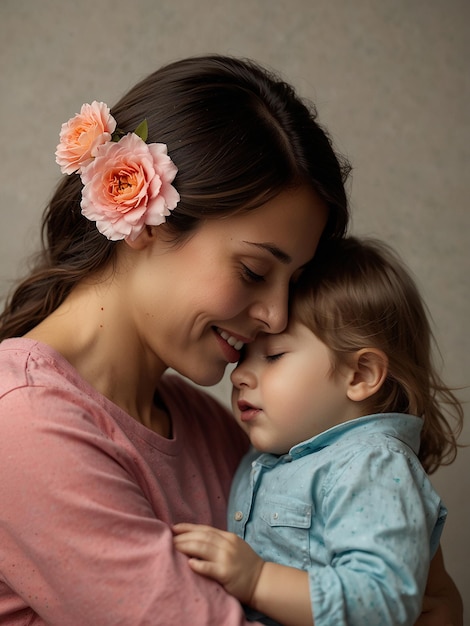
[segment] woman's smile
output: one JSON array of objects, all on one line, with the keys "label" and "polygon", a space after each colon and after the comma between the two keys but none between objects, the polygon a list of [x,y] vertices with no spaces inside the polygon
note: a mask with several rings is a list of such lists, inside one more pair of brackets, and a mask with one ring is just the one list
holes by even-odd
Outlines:
[{"label": "woman's smile", "polygon": [[226,331],[214,326],[215,333],[224,355],[228,363],[234,363],[238,361],[240,357],[240,352],[246,342],[239,339]]},{"label": "woman's smile", "polygon": [[216,332],[231,346],[236,350],[239,351],[243,348],[243,345],[247,342],[242,340],[241,340],[230,334],[228,332],[216,327]]}]

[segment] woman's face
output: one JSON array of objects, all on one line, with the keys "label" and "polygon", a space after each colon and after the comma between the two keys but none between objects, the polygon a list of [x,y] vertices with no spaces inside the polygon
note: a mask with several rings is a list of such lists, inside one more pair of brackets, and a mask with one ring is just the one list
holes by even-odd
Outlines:
[{"label": "woman's face", "polygon": [[300,270],[313,256],[327,219],[327,208],[310,187],[302,186],[282,193],[259,208],[224,218],[208,220],[200,225],[183,244],[177,245],[166,242],[162,230],[154,229],[155,240],[139,253],[139,260],[132,273],[129,297],[141,342],[165,367],[170,367],[200,385],[213,385],[221,379],[228,363],[237,361],[242,344],[252,341],[258,332],[277,333],[286,328],[289,286]]}]

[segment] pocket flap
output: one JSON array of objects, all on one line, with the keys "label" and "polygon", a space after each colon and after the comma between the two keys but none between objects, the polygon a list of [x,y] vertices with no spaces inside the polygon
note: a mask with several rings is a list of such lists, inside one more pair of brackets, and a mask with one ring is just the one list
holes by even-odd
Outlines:
[{"label": "pocket flap", "polygon": [[278,496],[280,497],[271,498],[265,502],[260,515],[263,520],[271,526],[284,526],[298,528],[310,528],[312,520],[313,506],[311,503],[307,504],[295,498]]}]

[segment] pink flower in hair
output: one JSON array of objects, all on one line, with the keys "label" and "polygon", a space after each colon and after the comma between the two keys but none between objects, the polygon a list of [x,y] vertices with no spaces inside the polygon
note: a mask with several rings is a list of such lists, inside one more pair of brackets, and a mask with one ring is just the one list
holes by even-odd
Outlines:
[{"label": "pink flower in hair", "polygon": [[111,140],[112,134],[116,128],[116,120],[111,116],[109,107],[103,102],[94,101],[90,104],[83,104],[79,113],[62,125],[60,133],[60,141],[56,150],[56,161],[61,168],[62,173],[67,174],[78,172],[91,163],[99,146]]},{"label": "pink flower in hair", "polygon": [[129,133],[117,142],[110,142],[99,145],[94,151],[94,159],[80,172],[83,185],[81,208],[84,216],[95,222],[99,231],[111,240],[129,239],[134,240],[147,225],[157,226],[165,222],[166,218],[176,206],[180,198],[179,194],[171,184],[177,174],[177,168],[167,154],[167,145],[159,143],[146,144],[136,133]]}]

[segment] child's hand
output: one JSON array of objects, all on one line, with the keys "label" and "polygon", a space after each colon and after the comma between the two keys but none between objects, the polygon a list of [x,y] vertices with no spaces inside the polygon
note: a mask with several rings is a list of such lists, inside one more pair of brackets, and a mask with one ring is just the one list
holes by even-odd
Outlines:
[{"label": "child's hand", "polygon": [[208,526],[182,523],[173,526],[175,548],[190,557],[189,562],[190,567],[197,573],[217,580],[232,595],[249,605],[265,562],[252,549],[248,544],[236,535]]}]

